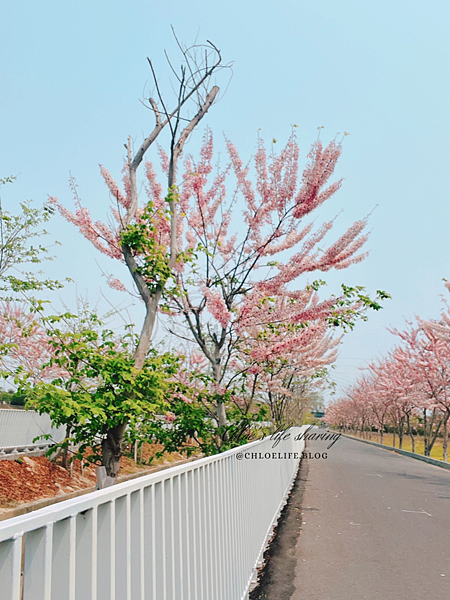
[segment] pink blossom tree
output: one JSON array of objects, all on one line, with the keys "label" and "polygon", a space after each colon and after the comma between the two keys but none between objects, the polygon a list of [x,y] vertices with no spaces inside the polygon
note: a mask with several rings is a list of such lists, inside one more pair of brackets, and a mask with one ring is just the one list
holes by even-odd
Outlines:
[{"label": "pink blossom tree", "polygon": [[[361,289],[344,288],[342,296],[320,301],[314,285],[303,289],[293,288],[299,277],[309,272],[343,269],[365,257],[360,251],[367,238],[363,232],[368,219],[357,222],[343,235],[324,250],[319,246],[333,226],[333,220],[314,230],[312,223],[303,224],[303,220],[341,188],[341,181],[328,184],[342,150],[341,144],[332,141],[325,148],[319,140],[312,145],[307,166],[299,178],[299,150],[294,133],[279,154],[267,155],[263,141],[259,140],[255,160],[255,184],[251,179],[235,147],[227,140],[229,164],[213,175],[213,137],[207,130],[199,159],[187,157],[178,193],[176,239],[177,259],[165,277],[172,276],[175,285],[165,288],[164,310],[183,319],[186,329],[181,335],[197,344],[210,364],[217,392],[227,385],[228,366],[241,350],[241,342],[252,327],[267,328],[278,324],[293,328],[312,323],[349,324],[365,306],[381,307],[361,293]],[[164,211],[164,197],[152,164],[146,163],[149,203],[136,215],[136,224],[131,232],[141,243],[132,242],[137,257],[147,266],[167,243],[169,230]],[[106,225],[92,222],[84,209],[73,215],[58,204],[63,215],[74,223],[99,249],[113,258],[121,259],[120,240]],[[219,393],[215,393],[218,427],[226,425],[226,409]],[[117,198],[121,197],[118,187],[103,170],[108,185]],[[160,149],[163,171],[169,172],[170,158]],[[232,216],[242,213],[241,224],[230,231]],[[155,284],[149,269],[140,272],[148,285]],[[280,355],[287,350],[284,343],[273,346]],[[234,194],[225,182],[234,176]],[[114,278],[114,285],[120,289],[123,285]],[[124,184],[127,189],[129,178],[125,172]],[[243,208],[235,207],[240,196]]]},{"label": "pink blossom tree", "polygon": [[[449,373],[446,354],[442,342],[438,342],[431,332],[427,337],[423,328],[419,326],[414,327],[411,323],[405,331],[392,330],[392,332],[400,337],[404,343],[396,352],[396,356],[409,376],[409,380],[414,383],[416,391],[420,393],[425,443],[424,455],[429,456],[443,425],[447,423],[450,416],[450,412],[447,407],[447,381]],[[405,377],[405,384],[409,381]]]},{"label": "pink blossom tree", "polygon": [[[357,311],[367,306],[370,301],[360,293],[345,293],[339,298],[332,297],[321,301],[315,292],[322,282],[298,289],[298,279],[307,273],[345,268],[366,256],[360,250],[368,237],[363,233],[367,220],[358,221],[343,235],[324,250],[319,247],[333,226],[332,220],[315,229],[312,223],[304,224],[304,219],[334,194],[341,186],[341,181],[329,183],[342,149],[341,144],[334,141],[324,147],[319,140],[313,144],[308,156],[309,162],[299,176],[299,150],[294,132],[279,154],[267,152],[262,140],[258,141],[252,177],[249,166],[245,166],[233,144],[227,140],[229,163],[223,170],[213,173],[213,140],[211,132],[206,132],[199,160],[188,156],[180,194],[180,204],[186,221],[185,248],[201,255],[200,261],[181,264],[177,272],[177,282],[181,293],[173,296],[166,305],[171,314],[182,316],[185,326],[184,337],[194,340],[209,361],[217,386],[227,386],[228,364],[246,350],[245,339],[255,327],[264,343],[254,345],[254,351],[281,359],[296,342],[295,334],[306,336],[300,329],[306,325],[340,324],[351,321]],[[219,427],[226,424],[226,408],[218,395],[217,418]],[[227,179],[233,178],[234,187],[224,185]],[[282,332],[268,344],[268,336]],[[237,215],[240,224],[230,228]]]},{"label": "pink blossom tree", "polygon": [[26,311],[22,303],[4,302],[0,304],[0,367],[4,378],[13,378],[19,371],[25,373],[31,382],[45,381],[57,376],[60,370],[50,367],[45,367],[53,354],[45,329],[40,322],[38,316]]},{"label": "pink blossom tree", "polygon": [[405,417],[398,402],[400,393],[393,385],[392,376],[392,368],[395,364],[388,358],[369,364],[368,368],[369,372],[368,376],[364,378],[364,393],[366,398],[366,402],[373,414],[380,438],[382,444],[386,422],[390,422],[395,424],[394,435],[394,446],[395,444],[395,433],[398,432],[399,438],[399,447],[402,447],[404,424]]},{"label": "pink blossom tree", "polygon": [[[444,460],[448,460],[448,429],[450,398],[450,308],[446,299],[444,300],[445,308],[441,313],[440,318],[436,320],[419,320],[420,325],[429,341],[436,358],[440,382],[440,393],[438,396],[438,403],[442,408],[445,414],[443,425],[443,433],[444,439],[443,444]],[[450,292],[450,282],[446,281],[445,286]]]},{"label": "pink blossom tree", "polygon": [[327,413],[328,422],[335,424],[345,422],[346,426],[353,423],[356,415],[360,418],[368,408],[382,438],[385,426],[389,424],[399,436],[399,444],[401,448],[405,428],[411,439],[413,452],[415,448],[415,439],[411,425],[411,416],[420,414],[424,433],[425,455],[430,456],[432,449],[442,431],[443,438],[443,459],[448,460],[448,425],[450,418],[450,320],[448,306],[437,320],[426,320],[416,317],[416,324],[409,323],[405,330],[390,329],[400,340],[400,344],[383,359],[369,365],[367,375],[359,379]]},{"label": "pink blossom tree", "polygon": [[[256,400],[269,405],[273,421],[277,426],[301,421],[305,411],[323,386],[327,373],[327,367],[335,361],[340,338],[333,338],[325,320],[321,317],[306,324],[293,324],[288,321],[278,323],[275,317],[273,321],[267,324],[253,322],[240,331],[240,337],[238,358],[233,361],[233,376],[228,380],[228,385],[233,384],[235,379],[241,379],[245,384],[240,388],[246,391],[244,404],[247,411],[252,404]],[[273,307],[287,301],[282,295],[267,303]]]},{"label": "pink blossom tree", "polygon": [[[155,123],[153,130],[149,133],[137,150],[133,149],[131,136],[126,143],[126,158],[123,173],[123,192],[105,167],[101,166],[101,172],[114,203],[112,209],[113,224],[106,224],[100,221],[93,221],[88,210],[82,206],[74,180],[70,182],[75,197],[76,209],[73,214],[54,197],[50,199],[68,221],[74,224],[87,239],[101,252],[112,258],[124,262],[145,307],[145,317],[134,356],[135,366],[138,371],[142,369],[148,353],[159,304],[178,262],[182,257],[178,248],[180,204],[176,182],[178,161],[188,137],[206,114],[217,97],[219,90],[218,86],[212,84],[211,78],[221,66],[221,53],[212,43],[187,47],[177,41],[183,60],[180,70],[176,75],[177,88],[173,105],[169,106],[162,92],[152,62],[148,59],[156,91],[156,98],[148,99],[148,108],[153,112]],[[107,432],[104,445],[105,461],[108,476],[116,477],[120,465],[121,449],[127,424],[126,418]],[[157,182],[151,166],[144,162],[145,155],[166,128],[169,132],[169,153],[164,155],[164,171],[166,180],[163,186]],[[138,171],[144,163],[151,198],[140,207]],[[123,289],[123,285],[115,276],[109,278],[110,286]],[[187,110],[190,105],[194,107],[195,115],[190,114]]]},{"label": "pink blossom tree", "polygon": [[325,422],[331,426],[335,427],[344,433],[350,432],[355,434],[359,431],[362,436],[365,428],[371,429],[373,422],[373,415],[368,409],[364,400],[363,389],[355,385],[350,388],[344,397],[339,398],[328,406],[324,418]]},{"label": "pink blossom tree", "polygon": [[[184,170],[180,169],[179,160],[187,138],[207,112],[218,93],[218,87],[207,88],[211,76],[219,67],[221,54],[211,45],[216,55],[213,61],[209,58],[194,69],[181,69],[180,89],[175,108],[168,110],[154,78],[159,100],[149,100],[157,124],[136,153],[128,140],[122,190],[104,166],[100,170],[115,203],[112,210],[114,226],[92,219],[87,209],[82,207],[73,182],[76,205],[75,214],[69,211],[53,197],[53,202],[64,216],[102,253],[125,264],[145,306],[145,317],[135,357],[136,367],[141,368],[149,348],[158,306],[174,317],[182,317],[170,330],[196,344],[208,361],[212,375],[218,428],[226,428],[227,416],[223,392],[234,374],[228,367],[244,351],[247,332],[254,327],[269,328],[276,324],[291,327],[349,324],[368,306],[379,309],[378,300],[370,300],[360,288],[343,288],[342,295],[320,301],[304,281],[305,274],[346,268],[367,256],[361,250],[367,239],[365,218],[353,224],[344,235],[325,245],[325,237],[333,227],[333,219],[316,228],[305,220],[340,189],[342,181],[330,182],[343,146],[335,140],[324,146],[319,139],[312,145],[305,169],[299,170],[299,149],[294,132],[279,153],[267,151],[262,140],[258,141],[252,174],[231,142],[227,139],[228,165],[213,172],[213,135],[207,130],[198,160],[186,155]],[[144,157],[165,126],[171,128],[168,152],[159,147],[164,184],[159,182],[152,162],[144,163]],[[112,457],[120,457],[119,446],[126,426],[125,422],[109,433]],[[145,169],[147,199],[139,205],[137,171],[142,163]],[[184,121],[180,113],[186,102],[194,97],[199,99],[195,116]],[[123,290],[129,288],[112,273],[110,286]],[[282,343],[272,345],[281,357],[287,350]],[[189,62],[189,52],[185,48],[184,55]]]}]

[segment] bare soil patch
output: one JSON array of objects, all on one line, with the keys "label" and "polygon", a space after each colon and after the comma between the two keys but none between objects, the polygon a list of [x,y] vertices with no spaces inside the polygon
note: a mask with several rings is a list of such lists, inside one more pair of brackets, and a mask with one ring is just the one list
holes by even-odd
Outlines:
[{"label": "bare soil patch", "polygon": [[[96,483],[95,466],[84,467],[82,474],[80,461],[74,460],[72,474],[56,462],[51,461],[46,457],[29,457],[25,456],[14,460],[0,460],[0,513],[27,503],[43,499],[59,497],[80,490],[93,487]],[[145,444],[143,451],[143,463],[137,463],[127,456],[122,456],[119,476],[137,474],[142,471],[147,471],[152,467],[157,467],[178,462],[187,458],[179,453],[166,454],[158,459],[154,455],[162,450],[162,446],[158,444]]]}]

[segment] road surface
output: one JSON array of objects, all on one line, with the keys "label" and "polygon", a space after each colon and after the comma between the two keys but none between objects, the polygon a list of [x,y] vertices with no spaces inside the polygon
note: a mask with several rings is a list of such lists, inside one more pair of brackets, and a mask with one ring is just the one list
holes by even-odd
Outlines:
[{"label": "road surface", "polygon": [[312,454],[327,452],[327,458],[309,458],[304,465],[295,489],[270,562],[270,573],[254,598],[273,600],[421,600],[450,600],[450,471],[346,438],[341,438],[328,450],[326,441],[308,442],[308,452]]}]

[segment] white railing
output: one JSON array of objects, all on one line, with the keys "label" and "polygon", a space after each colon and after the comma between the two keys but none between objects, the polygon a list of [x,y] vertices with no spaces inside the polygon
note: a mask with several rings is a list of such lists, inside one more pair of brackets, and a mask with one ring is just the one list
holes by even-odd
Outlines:
[{"label": "white railing", "polygon": [[[65,428],[62,427],[57,429],[52,427],[50,418],[47,414],[40,415],[33,411],[6,409],[0,409],[0,458],[5,458],[16,455],[18,453],[28,452],[39,449],[47,449],[52,443],[62,441],[65,436]],[[42,439],[34,443],[33,440],[44,434],[49,434],[53,437],[49,441]]]},{"label": "white railing", "polygon": [[294,440],[302,428],[296,428],[274,448],[274,440],[268,438],[210,457],[204,458],[130,481],[18,517],[0,522],[0,596],[2,600],[241,600],[246,598],[275,523],[286,500],[298,467],[304,442]]}]

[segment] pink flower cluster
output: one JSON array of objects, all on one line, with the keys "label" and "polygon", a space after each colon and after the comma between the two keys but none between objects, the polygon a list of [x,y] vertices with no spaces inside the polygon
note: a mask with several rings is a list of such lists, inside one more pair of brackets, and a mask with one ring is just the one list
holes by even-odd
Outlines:
[{"label": "pink flower cluster", "polygon": [[231,314],[227,307],[223,298],[220,292],[216,290],[212,290],[204,285],[203,284],[202,291],[206,300],[206,306],[211,315],[217,320],[224,329],[226,329],[231,319]]}]

